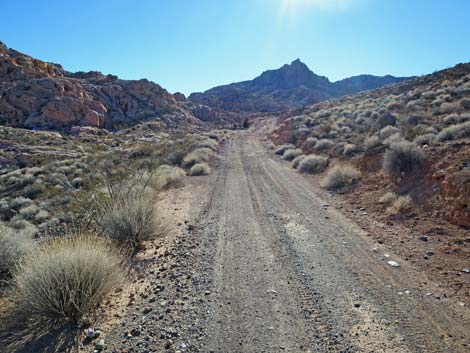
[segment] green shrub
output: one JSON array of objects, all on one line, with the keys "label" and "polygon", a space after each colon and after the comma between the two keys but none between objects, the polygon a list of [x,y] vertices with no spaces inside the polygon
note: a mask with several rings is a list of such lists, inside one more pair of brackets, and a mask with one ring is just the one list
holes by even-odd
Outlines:
[{"label": "green shrub", "polygon": [[315,173],[319,173],[326,169],[326,166],[327,168],[329,162],[327,157],[320,156],[316,155],[308,155],[299,163],[298,170],[303,173],[307,173],[311,174]]},{"label": "green shrub", "polygon": [[300,149],[289,149],[285,151],[282,157],[285,160],[291,161],[292,160],[296,157],[302,154],[302,150]]},{"label": "green shrub", "polygon": [[190,176],[197,176],[206,175],[210,174],[210,167],[205,163],[196,163],[190,170]]},{"label": "green shrub", "polygon": [[82,319],[92,314],[107,295],[117,288],[123,281],[125,277],[125,270],[122,257],[112,246],[103,239],[93,237],[81,236],[60,238],[26,256],[14,274],[13,281],[14,300],[17,306],[25,312],[29,313],[28,320],[45,325],[54,325],[68,322],[77,325],[81,323]]},{"label": "green shrub", "polygon": [[350,165],[343,164],[341,165],[336,165],[329,170],[326,175],[321,182],[321,186],[327,189],[333,189],[350,185],[359,179],[361,173],[357,169]]},{"label": "green shrub", "polygon": [[424,154],[413,144],[409,142],[399,142],[397,143],[392,143],[384,154],[383,165],[383,169],[385,173],[391,176],[398,176],[404,173],[409,173],[414,171],[424,164]]}]

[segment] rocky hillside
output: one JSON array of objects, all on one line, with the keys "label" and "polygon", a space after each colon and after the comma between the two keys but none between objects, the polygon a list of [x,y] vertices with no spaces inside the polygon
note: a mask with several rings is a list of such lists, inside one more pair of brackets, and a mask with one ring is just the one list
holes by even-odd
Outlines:
[{"label": "rocky hillside", "polygon": [[314,74],[304,63],[297,59],[289,65],[285,65],[277,70],[268,70],[253,80],[230,84],[213,88],[203,93],[193,93],[188,97],[191,101],[230,111],[259,112],[272,112],[299,107],[329,99],[376,88],[393,83],[400,82],[408,78],[404,77],[361,75],[334,82],[330,82],[328,78]]},{"label": "rocky hillside", "polygon": [[[361,175],[359,184],[351,190],[355,202],[378,213],[413,219],[413,215],[422,215],[421,225],[426,226],[425,216],[429,217],[431,224],[447,222],[466,228],[470,227],[470,62],[429,75],[386,87],[312,105],[287,114],[282,120],[281,126],[271,137],[277,143],[291,143],[300,148],[295,154],[313,154],[327,159],[329,165],[346,163],[357,168]],[[405,197],[406,204],[394,210],[388,203],[398,197]],[[388,192],[390,197],[388,201],[382,198]]]},{"label": "rocky hillside", "polygon": [[104,75],[99,72],[82,72],[72,73],[63,69],[61,65],[44,62],[9,48],[0,41],[0,125],[41,129],[62,129],[77,125],[107,128],[117,128],[132,125],[143,121],[158,120],[171,127],[183,124],[193,124],[202,121],[223,121],[232,118],[228,114],[201,105],[188,102],[182,94],[174,96],[157,84],[144,79],[140,80],[122,80],[113,75]]}]

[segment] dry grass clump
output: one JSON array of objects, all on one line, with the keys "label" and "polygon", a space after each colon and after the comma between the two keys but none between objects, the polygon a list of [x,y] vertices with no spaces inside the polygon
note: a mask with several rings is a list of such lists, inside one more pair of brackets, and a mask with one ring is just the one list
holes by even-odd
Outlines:
[{"label": "dry grass clump", "polygon": [[344,145],[343,154],[344,156],[348,157],[361,152],[361,148],[358,146],[354,144],[346,144]]},{"label": "dry grass clump", "polygon": [[384,172],[391,176],[398,176],[404,173],[409,173],[414,171],[424,163],[424,154],[412,143],[403,141],[401,142],[391,143],[384,155],[383,164],[383,168]]},{"label": "dry grass clump", "polygon": [[285,160],[291,161],[292,160],[296,157],[302,154],[302,150],[300,149],[289,149],[285,151],[282,157]]},{"label": "dry grass clump", "polygon": [[382,145],[382,141],[378,136],[374,135],[366,139],[364,145],[366,149],[366,150],[370,150],[381,145]]},{"label": "dry grass clump", "polygon": [[7,276],[12,272],[17,262],[21,260],[22,258],[33,250],[35,246],[31,233],[27,231],[20,231],[12,229],[1,223],[0,224],[0,278]]},{"label": "dry grass clump", "polygon": [[345,164],[340,164],[330,168],[326,175],[321,182],[321,186],[329,190],[338,188],[350,185],[359,179],[360,173],[356,168],[351,165]]},{"label": "dry grass clump", "polygon": [[470,121],[450,126],[446,128],[439,132],[437,136],[437,140],[441,142],[446,141],[454,140],[456,139],[470,137]]},{"label": "dry grass clump", "polygon": [[178,167],[167,165],[162,165],[157,168],[155,175],[156,183],[152,186],[157,190],[164,188],[177,187],[181,186],[183,184],[183,180],[186,174],[184,170]]},{"label": "dry grass clump", "polygon": [[208,162],[212,156],[213,152],[211,149],[205,147],[203,148],[198,148],[186,155],[183,160],[183,166],[190,168],[191,167],[195,164],[203,162]]},{"label": "dry grass clump", "polygon": [[402,213],[408,209],[409,209],[412,203],[412,201],[411,196],[407,195],[405,196],[398,196],[391,204],[386,210],[386,214],[391,215],[397,215]]},{"label": "dry grass clump", "polygon": [[415,138],[414,143],[421,146],[426,145],[432,145],[437,141],[437,137],[436,135],[432,133],[430,133],[426,134],[420,135]]},{"label": "dry grass clump", "polygon": [[279,155],[283,155],[286,150],[291,149],[295,149],[295,146],[292,144],[285,144],[280,146],[275,150],[275,154]]},{"label": "dry grass clump", "polygon": [[325,170],[328,165],[329,161],[327,157],[315,155],[309,155],[304,157],[300,163],[299,162],[298,170],[303,173],[310,173],[308,174],[320,173]]},{"label": "dry grass clump", "polygon": [[313,146],[317,143],[318,139],[314,137],[308,137],[305,141],[305,143],[309,145],[309,146]]},{"label": "dry grass clump", "polygon": [[391,204],[396,200],[398,196],[394,193],[392,192],[388,192],[382,196],[379,200],[379,203],[390,205]]},{"label": "dry grass clump", "polygon": [[303,155],[300,155],[294,158],[292,162],[292,166],[295,170],[299,165],[300,163],[306,156],[302,154]]},{"label": "dry grass clump", "polygon": [[196,163],[198,164],[193,165],[190,170],[190,176],[197,176],[206,175],[210,174],[210,167],[205,163]]},{"label": "dry grass clump", "polygon": [[200,148],[208,148],[212,150],[216,150],[218,148],[219,144],[217,140],[213,139],[207,139],[197,143],[197,147]]},{"label": "dry grass clump", "polygon": [[380,136],[383,138],[387,138],[395,134],[401,132],[399,131],[401,130],[394,126],[388,125],[380,130]]},{"label": "dry grass clump", "polygon": [[330,148],[334,145],[334,142],[330,140],[326,139],[322,139],[317,141],[314,147],[317,150],[322,150]]},{"label": "dry grass clump", "polygon": [[59,238],[26,256],[15,272],[12,280],[14,300],[18,308],[27,315],[29,321],[49,326],[66,323],[79,325],[83,319],[91,315],[107,295],[117,288],[124,280],[126,271],[123,265],[123,259],[120,253],[114,249],[112,245],[102,238],[86,236]]},{"label": "dry grass clump", "polygon": [[98,202],[97,209],[96,221],[101,230],[110,238],[122,245],[128,246],[135,249],[141,248],[144,241],[151,240],[158,236],[161,230],[161,224],[158,216],[156,204],[156,194],[150,187],[151,181],[151,177],[141,176],[133,176],[121,182],[108,186],[107,194]]}]

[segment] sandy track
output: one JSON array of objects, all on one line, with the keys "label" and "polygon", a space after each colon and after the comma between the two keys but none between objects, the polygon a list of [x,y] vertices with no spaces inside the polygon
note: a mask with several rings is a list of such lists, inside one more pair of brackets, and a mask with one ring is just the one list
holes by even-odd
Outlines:
[{"label": "sandy track", "polygon": [[[232,139],[225,149],[222,163],[208,210],[201,224],[201,242],[210,247],[212,269],[205,274],[211,281],[211,296],[204,311],[205,337],[198,350],[205,352],[468,352],[470,322],[468,309],[450,301],[439,300],[424,293],[435,285],[421,273],[395,257],[386,258],[381,250],[371,251],[374,246],[361,229],[337,211],[327,205],[308,178],[297,173],[285,163],[277,160],[252,138],[247,135],[241,135]],[[388,259],[402,264],[398,269],[387,264]]]}]

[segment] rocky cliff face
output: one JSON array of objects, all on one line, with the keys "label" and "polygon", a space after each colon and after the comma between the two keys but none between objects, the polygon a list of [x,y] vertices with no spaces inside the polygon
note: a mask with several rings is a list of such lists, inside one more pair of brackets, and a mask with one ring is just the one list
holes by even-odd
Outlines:
[{"label": "rocky cliff face", "polygon": [[360,75],[332,83],[325,77],[316,75],[303,63],[298,58],[289,65],[285,65],[277,70],[268,70],[255,79],[213,88],[203,93],[194,93],[189,96],[189,101],[200,103],[230,111],[259,112],[271,112],[300,107],[328,99],[380,87],[388,84],[400,82],[408,78],[388,76],[383,77],[368,75]]},{"label": "rocky cliff face", "polygon": [[0,41],[0,125],[19,127],[50,129],[64,129],[74,126],[89,126],[107,128],[115,128],[131,125],[148,120],[160,120],[171,126],[187,123],[195,124],[202,120],[214,120],[227,118],[222,112],[188,102],[179,95],[175,97],[157,84],[146,80],[122,80],[112,75],[104,75],[98,72],[85,72],[70,73],[57,64],[47,63],[6,47]]}]

